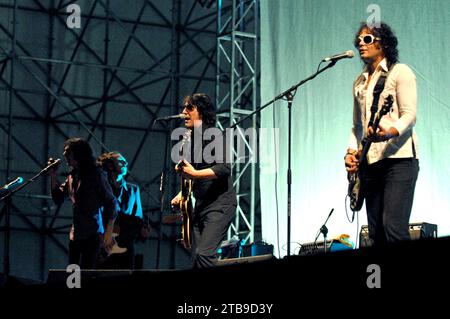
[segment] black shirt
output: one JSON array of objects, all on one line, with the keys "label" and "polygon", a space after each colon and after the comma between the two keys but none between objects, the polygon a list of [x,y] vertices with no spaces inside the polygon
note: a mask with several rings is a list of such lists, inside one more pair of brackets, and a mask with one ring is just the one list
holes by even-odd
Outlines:
[{"label": "black shirt", "polygon": [[[192,154],[190,162],[196,170],[200,170],[209,168],[212,169],[217,177],[216,179],[195,179],[193,182],[193,191],[195,199],[195,208],[194,213],[201,214],[211,210],[223,210],[227,207],[237,205],[236,194],[234,190],[231,175],[231,165],[226,162],[227,157],[225,136],[218,128],[204,127],[202,131],[195,129],[191,136],[191,146]],[[205,129],[212,129],[214,134],[214,138],[208,139],[204,136]],[[204,135],[200,142],[195,141]],[[217,146],[214,149],[213,145]]]}]

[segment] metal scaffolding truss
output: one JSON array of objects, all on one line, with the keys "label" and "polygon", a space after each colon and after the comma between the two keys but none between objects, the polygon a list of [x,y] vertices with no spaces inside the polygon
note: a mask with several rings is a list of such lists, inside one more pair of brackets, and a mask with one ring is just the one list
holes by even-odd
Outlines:
[{"label": "metal scaffolding truss", "polygon": [[[0,0],[0,132],[4,132],[0,152],[0,179],[7,181],[18,175],[27,178],[43,167],[48,157],[61,152],[62,142],[69,137],[76,135],[92,140],[93,147],[97,154],[106,150],[118,150],[127,154],[132,181],[140,186],[143,197],[144,211],[149,218],[163,206],[159,192],[161,171],[167,177],[168,193],[173,194],[177,184],[175,175],[167,157],[170,152],[168,133],[172,127],[154,127],[154,118],[178,113],[182,96],[201,90],[210,94],[215,90],[216,70],[221,68],[216,64],[216,9],[211,4],[194,0],[134,0],[129,2],[108,0],[65,1],[61,0]],[[40,248],[39,275],[42,280],[46,274],[49,251],[47,239],[64,255],[67,251],[64,238],[70,225],[70,210],[52,206],[48,193],[48,182],[44,177],[0,212],[1,230],[4,234],[4,273],[9,274],[10,247],[17,244],[11,238],[11,233],[33,232],[37,234]],[[81,29],[69,28],[66,24],[69,13],[65,10],[70,3],[77,3],[81,9]],[[175,265],[175,243],[169,254],[169,268]],[[163,235],[169,238],[174,234]]]},{"label": "metal scaffolding truss", "polygon": [[[216,104],[219,111],[219,117],[222,129],[229,127],[256,109],[258,102],[257,82],[259,74],[258,58],[259,24],[259,0],[220,0],[218,4],[217,44]],[[253,129],[257,128],[257,115],[254,115],[235,128],[233,134],[234,138],[230,140],[234,160],[232,167],[234,185],[238,196],[238,202],[236,218],[232,224],[228,236],[236,236],[245,242],[253,242],[255,233],[256,185],[257,137],[255,132],[249,132],[248,128]]]}]

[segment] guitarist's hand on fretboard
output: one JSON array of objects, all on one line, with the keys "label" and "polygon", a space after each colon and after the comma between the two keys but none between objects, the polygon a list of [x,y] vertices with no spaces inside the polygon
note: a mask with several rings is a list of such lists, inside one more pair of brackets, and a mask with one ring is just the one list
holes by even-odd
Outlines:
[{"label": "guitarist's hand on fretboard", "polygon": [[196,177],[196,170],[189,162],[184,159],[183,159],[175,166],[175,170],[184,177],[187,178],[192,179]]}]

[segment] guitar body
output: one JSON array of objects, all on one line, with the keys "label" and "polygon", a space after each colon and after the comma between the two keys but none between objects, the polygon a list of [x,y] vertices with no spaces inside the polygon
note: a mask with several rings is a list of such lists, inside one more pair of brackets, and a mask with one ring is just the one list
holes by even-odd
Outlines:
[{"label": "guitar body", "polygon": [[[193,216],[192,191],[193,180],[185,177],[181,173],[181,199],[179,203],[179,209],[180,213],[178,214],[181,219],[182,223],[182,227],[181,231],[182,237],[181,241],[186,249],[192,249],[193,223]],[[180,152],[184,155],[191,148],[191,130],[186,130],[183,136],[182,144],[180,148]],[[182,160],[177,165],[183,170],[184,163]]]},{"label": "guitar body", "polygon": [[107,268],[112,266],[108,265],[113,255],[119,255],[124,253],[127,252],[127,248],[123,247],[120,247],[116,239],[119,235],[119,233],[115,229],[112,234],[112,245],[110,248],[106,249],[107,248],[102,248],[99,253],[96,264],[96,267],[101,268]]},{"label": "guitar body", "polygon": [[179,204],[180,212],[182,219],[182,241],[183,245],[186,249],[190,249],[192,246],[192,216],[193,212],[192,197],[192,180],[181,177],[181,199]]},{"label": "guitar body", "polygon": [[119,214],[115,222],[112,235],[112,239],[113,245],[107,252],[108,256],[115,254],[121,254],[127,252],[127,247],[134,242],[138,235],[142,227],[143,221],[139,218],[135,216],[127,215],[123,214]]},{"label": "guitar body", "polygon": [[127,250],[128,249],[124,247],[120,247],[118,243],[117,242],[116,237],[120,236],[119,235],[119,233],[113,233],[112,236],[113,246],[109,249],[106,250],[108,256],[110,256],[114,254],[121,254],[126,252]]},{"label": "guitar body", "polygon": [[[348,188],[347,195],[350,199],[350,207],[353,212],[359,211],[362,207],[364,202],[365,197],[364,176],[365,169],[367,166],[367,159],[366,157],[369,150],[372,142],[364,138],[361,144],[361,150],[359,153],[359,166],[357,171],[348,175],[348,179],[349,183]],[[378,113],[373,125],[372,126],[374,132],[376,132],[379,126],[380,121],[383,116],[388,113],[393,104],[393,98],[390,94],[386,99],[381,109]]]},{"label": "guitar body", "polygon": [[365,196],[363,181],[364,181],[361,168],[356,173],[350,174],[349,173],[348,180],[349,178],[348,195],[350,198],[350,207],[352,211],[357,211],[361,210],[364,202]]}]

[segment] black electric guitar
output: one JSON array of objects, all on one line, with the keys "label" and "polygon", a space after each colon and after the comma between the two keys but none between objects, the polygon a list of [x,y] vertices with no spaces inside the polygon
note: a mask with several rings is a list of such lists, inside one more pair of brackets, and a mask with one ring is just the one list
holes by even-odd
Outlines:
[{"label": "black electric guitar", "polygon": [[[360,152],[358,152],[359,165],[357,171],[353,173],[349,173],[348,176],[349,183],[348,188],[348,195],[350,199],[350,207],[353,212],[359,211],[362,207],[365,197],[364,185],[363,181],[364,171],[367,164],[367,159],[366,157],[372,143],[372,141],[366,137],[362,140],[360,148]],[[393,98],[390,94],[386,99],[377,115],[377,116],[372,126],[374,133],[378,129],[381,118],[390,111],[393,103]]]}]

